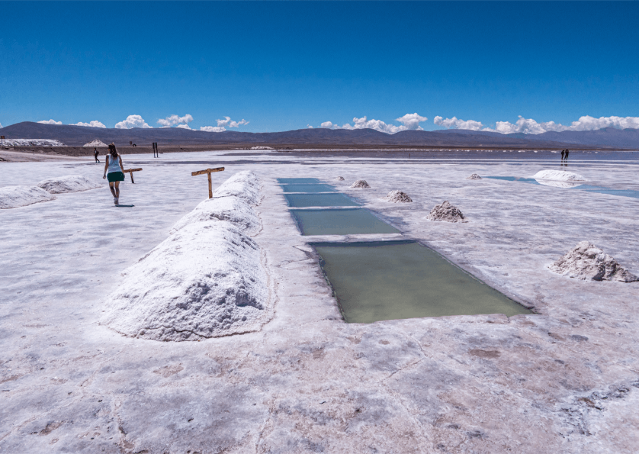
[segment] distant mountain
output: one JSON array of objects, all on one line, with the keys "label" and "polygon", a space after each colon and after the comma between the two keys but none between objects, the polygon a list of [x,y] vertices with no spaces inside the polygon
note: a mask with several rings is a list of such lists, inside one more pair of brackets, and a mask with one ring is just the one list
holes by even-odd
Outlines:
[{"label": "distant mountain", "polygon": [[611,147],[639,149],[639,129],[625,129],[605,128],[600,130],[588,131],[578,131],[546,132],[537,136],[544,140],[584,145],[599,146],[603,145]]},{"label": "distant mountain", "polygon": [[414,130],[404,131],[394,134],[387,134],[372,129],[336,130],[318,128],[269,133],[252,133],[235,131],[209,132],[176,128],[124,129],[97,128],[69,125],[54,125],[29,122],[23,122],[1,128],[0,133],[10,139],[56,139],[70,146],[80,146],[97,139],[107,144],[113,142],[117,145],[127,145],[131,142],[141,145],[149,145],[153,142],[168,145],[228,144],[267,145],[372,146],[419,146],[452,147],[537,147],[541,148],[566,147],[577,145],[590,146],[628,148],[639,148],[639,130],[620,130],[609,128],[604,130],[577,132],[569,131],[556,133],[552,132],[537,135],[503,134],[481,131],[457,130],[424,131]]}]

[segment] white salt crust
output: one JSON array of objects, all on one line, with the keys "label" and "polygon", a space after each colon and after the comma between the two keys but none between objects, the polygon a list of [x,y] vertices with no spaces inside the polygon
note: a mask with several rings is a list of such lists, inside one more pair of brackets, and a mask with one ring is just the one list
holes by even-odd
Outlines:
[{"label": "white salt crust", "polygon": [[7,209],[20,207],[47,201],[54,200],[56,197],[44,190],[38,187],[16,186],[8,186],[0,188],[0,209]]}]

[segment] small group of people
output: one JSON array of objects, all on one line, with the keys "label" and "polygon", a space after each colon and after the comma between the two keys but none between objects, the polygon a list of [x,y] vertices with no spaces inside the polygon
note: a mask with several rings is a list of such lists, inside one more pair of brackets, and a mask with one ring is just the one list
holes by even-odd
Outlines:
[{"label": "small group of people", "polygon": [[566,163],[567,165],[567,162],[569,154],[569,150],[567,149],[561,151],[561,159],[562,163]]}]

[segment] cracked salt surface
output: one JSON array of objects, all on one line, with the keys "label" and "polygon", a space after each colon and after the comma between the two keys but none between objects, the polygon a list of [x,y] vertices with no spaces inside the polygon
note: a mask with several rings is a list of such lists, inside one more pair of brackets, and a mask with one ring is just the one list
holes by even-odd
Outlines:
[{"label": "cracked salt surface", "polygon": [[[517,156],[517,173],[533,176],[545,162],[544,153],[475,153],[431,154],[418,160],[396,159],[397,153],[374,153],[381,158],[355,161],[345,152],[314,156],[272,153],[253,156],[224,152],[162,154],[162,165],[144,155],[123,157],[145,169],[144,182],[122,184],[122,199],[135,205],[134,210],[112,210],[109,189],[63,194],[48,202],[0,211],[3,239],[0,243],[0,333],[0,380],[1,384],[0,445],[1,452],[315,452],[360,452],[635,453],[638,439],[636,406],[639,401],[637,283],[599,282],[570,279],[547,270],[549,265],[586,237],[630,271],[639,270],[639,248],[631,239],[639,229],[639,205],[601,194],[572,190],[568,204],[565,191],[526,185],[505,185],[493,180],[466,181],[468,174],[513,175],[512,156]],[[215,163],[228,169],[212,176],[215,187],[236,171],[255,170],[263,184],[255,212],[262,225],[250,238],[261,247],[274,296],[273,318],[256,332],[191,342],[159,342],[123,336],[100,324],[104,299],[122,283],[121,273],[167,238],[173,225],[207,197],[206,182],[189,174]],[[358,203],[401,226],[403,234],[422,242],[501,292],[534,305],[536,315],[483,315],[405,319],[362,324],[344,323],[306,238],[300,235],[274,179],[283,175],[325,179],[342,174],[348,183],[364,176],[374,188],[356,191]],[[87,161],[6,163],[2,184],[33,186],[45,178],[72,173],[100,179],[102,168]],[[591,155],[578,172],[590,181],[610,181],[633,188],[638,162],[604,153]],[[429,209],[444,200],[462,208],[471,223],[424,222]],[[398,186],[409,193],[414,203],[393,205],[382,198]]]}]

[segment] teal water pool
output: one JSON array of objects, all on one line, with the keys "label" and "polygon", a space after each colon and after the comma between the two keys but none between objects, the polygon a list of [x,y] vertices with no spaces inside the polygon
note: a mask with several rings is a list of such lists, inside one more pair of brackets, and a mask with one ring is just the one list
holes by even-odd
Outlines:
[{"label": "teal water pool", "polygon": [[431,249],[413,241],[393,241],[387,242],[331,243],[311,243],[321,258],[320,265],[333,290],[345,320],[351,323],[369,323],[382,320],[481,314],[504,314],[508,316],[532,313],[528,309],[472,276]]},{"label": "teal water pool", "polygon": [[353,207],[360,205],[345,195],[340,193],[323,193],[321,194],[284,194],[289,207]]},{"label": "teal water pool", "polygon": [[366,209],[308,209],[306,210],[290,210],[302,234],[306,236],[311,235],[336,235],[359,234],[381,234],[400,233],[399,231],[387,223],[379,219]]}]

